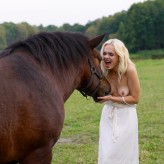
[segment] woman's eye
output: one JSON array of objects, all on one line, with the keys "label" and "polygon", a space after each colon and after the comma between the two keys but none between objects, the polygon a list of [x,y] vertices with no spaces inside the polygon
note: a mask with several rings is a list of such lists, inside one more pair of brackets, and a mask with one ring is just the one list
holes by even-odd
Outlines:
[{"label": "woman's eye", "polygon": [[103,52],[103,55],[107,55],[108,53],[107,52]]},{"label": "woman's eye", "polygon": [[107,55],[114,56],[114,53],[108,52],[103,52],[103,55]]}]

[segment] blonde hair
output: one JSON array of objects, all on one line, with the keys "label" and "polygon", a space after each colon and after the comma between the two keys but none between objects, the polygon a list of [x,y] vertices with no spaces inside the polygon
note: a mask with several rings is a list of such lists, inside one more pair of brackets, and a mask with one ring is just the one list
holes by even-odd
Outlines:
[{"label": "blonde hair", "polygon": [[[103,58],[103,54],[104,48],[107,44],[108,45],[112,44],[114,47],[116,53],[119,57],[118,75],[120,81],[123,75],[126,71],[128,66],[128,64],[134,64],[131,60],[129,56],[129,54],[128,50],[125,46],[123,42],[117,39],[109,39],[109,40],[105,42],[102,46],[100,53]],[[103,66],[103,62],[101,62],[101,68],[104,73],[107,76],[108,75],[110,70],[105,69],[104,64]]]}]

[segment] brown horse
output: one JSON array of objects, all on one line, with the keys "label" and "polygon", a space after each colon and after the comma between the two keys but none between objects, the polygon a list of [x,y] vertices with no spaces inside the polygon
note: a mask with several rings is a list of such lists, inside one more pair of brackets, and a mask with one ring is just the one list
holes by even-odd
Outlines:
[{"label": "brown horse", "polygon": [[13,44],[0,53],[0,164],[14,164],[18,163],[23,164],[50,164],[52,159],[52,148],[58,139],[62,130],[64,119],[64,104],[75,89],[79,90],[84,96],[91,96],[97,102],[97,96],[102,96],[108,94],[110,91],[110,85],[104,77],[100,68],[100,62],[101,58],[96,48],[105,36],[101,35],[91,39],[79,33],[67,33],[61,32],[47,33],[43,32],[32,36],[22,41]]}]

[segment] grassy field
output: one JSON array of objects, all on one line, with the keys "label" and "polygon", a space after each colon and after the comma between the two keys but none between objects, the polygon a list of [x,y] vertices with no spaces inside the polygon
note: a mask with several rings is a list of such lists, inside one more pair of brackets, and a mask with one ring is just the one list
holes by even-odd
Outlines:
[{"label": "grassy field", "polygon": [[[140,164],[164,164],[164,59],[159,60],[144,60],[135,62],[138,72],[140,80],[141,86],[141,93],[140,102],[137,107],[137,111],[139,123],[139,137],[140,159]],[[103,105],[101,104],[94,103],[92,99],[87,100],[78,92],[76,90],[65,104],[65,121],[64,126],[59,142],[55,146],[53,150],[53,160],[52,164],[97,164],[98,142],[99,124],[101,112]]]}]

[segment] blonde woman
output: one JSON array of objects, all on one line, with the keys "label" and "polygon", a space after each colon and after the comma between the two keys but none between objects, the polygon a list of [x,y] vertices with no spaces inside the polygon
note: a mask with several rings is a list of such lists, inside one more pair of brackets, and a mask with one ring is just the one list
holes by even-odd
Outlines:
[{"label": "blonde woman", "polygon": [[110,83],[112,88],[111,94],[103,97],[99,97],[101,103],[105,102],[102,112],[100,123],[99,141],[99,145],[98,164],[139,164],[138,145],[138,122],[136,110],[136,105],[139,101],[140,89],[140,84],[136,68],[134,64],[129,57],[129,53],[123,42],[117,39],[110,39],[103,44],[101,51],[102,61],[101,66],[103,71]]}]

